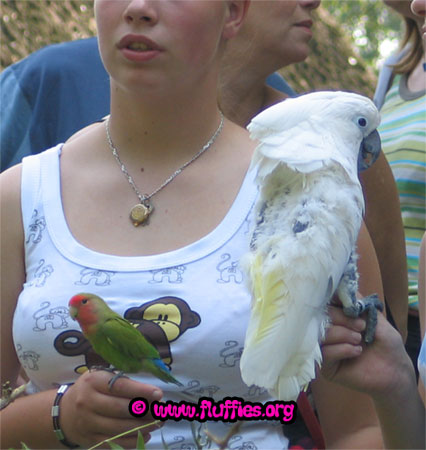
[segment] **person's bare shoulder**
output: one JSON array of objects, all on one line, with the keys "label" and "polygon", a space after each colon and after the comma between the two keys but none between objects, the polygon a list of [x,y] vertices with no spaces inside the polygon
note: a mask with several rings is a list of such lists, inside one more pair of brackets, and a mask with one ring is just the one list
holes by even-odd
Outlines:
[{"label": "person's bare shoulder", "polygon": [[17,231],[17,224],[22,224],[21,215],[21,185],[22,165],[18,164],[4,171],[0,176],[1,215],[2,235],[6,226],[8,231],[9,229]]},{"label": "person's bare shoulder", "polygon": [[86,135],[89,132],[98,127],[101,122],[95,122],[81,129],[75,133],[69,138],[67,139],[66,144],[67,144]]},{"label": "person's bare shoulder", "polygon": [[16,165],[7,170],[0,175],[0,190],[1,202],[0,219],[1,269],[1,279],[8,281],[3,283],[1,289],[2,329],[7,330],[10,325],[16,300],[19,293],[25,280],[24,253],[24,233],[21,209],[21,183],[22,165]]}]

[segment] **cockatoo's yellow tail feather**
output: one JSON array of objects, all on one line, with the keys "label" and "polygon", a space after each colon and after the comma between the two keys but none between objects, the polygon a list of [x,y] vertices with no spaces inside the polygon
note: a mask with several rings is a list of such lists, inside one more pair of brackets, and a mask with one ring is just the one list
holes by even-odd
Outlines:
[{"label": "cockatoo's yellow tail feather", "polygon": [[279,317],[280,313],[279,308],[280,300],[282,297],[285,285],[282,279],[276,271],[265,274],[263,271],[264,263],[262,255],[257,255],[252,268],[252,276],[255,281],[253,285],[254,299],[252,307],[253,315],[259,318],[255,332],[250,338],[252,344],[259,342],[266,338],[274,325],[274,321]]}]

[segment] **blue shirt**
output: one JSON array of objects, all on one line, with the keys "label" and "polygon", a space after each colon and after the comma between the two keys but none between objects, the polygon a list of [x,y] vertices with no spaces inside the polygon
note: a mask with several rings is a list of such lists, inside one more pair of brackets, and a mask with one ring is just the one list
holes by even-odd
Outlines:
[{"label": "blue shirt", "polygon": [[0,76],[1,101],[0,106],[0,132],[1,166],[2,170],[20,162],[24,156],[38,153],[55,144],[66,140],[78,130],[100,119],[109,112],[110,102],[109,77],[102,64],[98,50],[96,37],[81,40],[52,45],[37,51],[21,61],[6,68]]},{"label": "blue shirt", "polygon": [[[109,76],[102,63],[98,49],[97,37],[51,45],[35,52],[21,61],[6,68],[0,76],[0,133],[1,171],[20,162],[24,156],[38,153],[59,143],[64,142],[77,131],[109,114],[110,102]],[[294,96],[294,92],[280,75],[276,73],[270,76],[267,81],[274,88]]]}]

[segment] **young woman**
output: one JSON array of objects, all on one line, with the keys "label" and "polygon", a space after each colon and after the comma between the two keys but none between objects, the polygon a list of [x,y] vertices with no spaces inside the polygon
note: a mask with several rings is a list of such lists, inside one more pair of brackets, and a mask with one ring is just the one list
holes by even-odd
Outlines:
[{"label": "young woman", "polygon": [[285,99],[287,95],[268,86],[266,82],[267,76],[286,66],[303,61],[307,58],[310,52],[309,44],[313,36],[315,21],[313,13],[320,5],[320,0],[299,0],[295,1],[283,0],[256,1],[251,2],[247,16],[240,31],[234,40],[229,41],[223,60],[220,82],[220,104],[226,116],[242,126],[246,126],[254,116],[267,107]]},{"label": "young woman", "polygon": [[[375,99],[381,109],[382,122],[379,128],[384,153],[391,167],[397,185],[405,238],[406,252],[405,257],[407,268],[405,276],[408,283],[408,327],[407,350],[415,364],[420,346],[419,316],[418,309],[418,268],[420,243],[426,228],[426,202],[425,164],[426,152],[424,143],[426,135],[425,130],[426,123],[425,112],[426,91],[424,66],[425,62],[425,48],[421,30],[425,19],[413,13],[410,8],[410,2],[385,0],[385,4],[395,10],[404,22],[406,31],[398,53],[394,55],[385,63],[379,78]],[[394,235],[390,229],[388,233],[383,233],[387,240]]]},{"label": "young woman", "polygon": [[[272,400],[267,392],[244,385],[240,377],[238,361],[248,321],[250,298],[236,264],[247,248],[247,230],[256,193],[252,173],[247,171],[254,147],[245,130],[223,118],[218,106],[217,87],[224,47],[241,26],[249,2],[241,0],[203,1],[95,0],[101,56],[111,78],[111,116],[104,124],[95,125],[65,144],[28,159],[2,175],[2,279],[2,332],[1,377],[14,385],[22,365],[31,381],[27,396],[17,399],[1,412],[2,447],[19,446],[21,441],[33,448],[58,448],[58,438],[67,445],[87,446],[152,420],[149,415],[141,419],[132,418],[127,408],[132,398],[197,401],[201,395],[219,400],[233,395],[261,403]],[[126,317],[152,339],[174,375],[184,386],[171,386],[145,374],[120,379],[108,390],[109,372],[87,370],[97,359],[66,310],[69,299],[78,292],[91,292],[104,298],[114,310]],[[326,436],[330,446],[376,448],[382,443],[370,401],[356,394],[346,396],[319,380],[316,395],[325,424],[341,414],[335,405],[351,410],[351,420]],[[279,422],[247,421],[233,438],[232,445],[284,449],[287,444]],[[190,423],[168,421],[160,432],[153,426],[143,431],[148,448],[162,448],[162,438],[170,445],[194,445]],[[371,246],[363,229],[360,238],[363,295],[380,291],[378,269],[371,255]],[[208,422],[208,430],[221,437],[230,429],[226,424]],[[118,439],[117,443],[130,449],[135,447],[135,436]],[[59,416],[52,427],[52,405],[59,400]],[[58,386],[73,382],[62,397],[57,394]]]},{"label": "young woman", "polygon": [[[362,319],[353,320],[344,316],[339,308],[331,307],[331,316],[333,325],[328,331],[323,347],[324,364],[323,373],[328,379],[367,394],[373,399],[379,417],[386,448],[425,448],[425,406],[422,402],[425,398],[426,370],[425,309],[426,297],[425,289],[426,281],[426,235],[424,233],[419,250],[418,292],[421,332],[423,343],[418,360],[419,376],[419,393],[417,389],[416,377],[413,365],[400,336],[380,314],[374,343],[367,347],[360,345],[360,332],[366,324]],[[417,22],[421,25],[418,30],[424,39],[425,32],[426,4],[425,0],[411,0],[411,11],[420,18]],[[406,10],[405,2],[393,2]]]}]

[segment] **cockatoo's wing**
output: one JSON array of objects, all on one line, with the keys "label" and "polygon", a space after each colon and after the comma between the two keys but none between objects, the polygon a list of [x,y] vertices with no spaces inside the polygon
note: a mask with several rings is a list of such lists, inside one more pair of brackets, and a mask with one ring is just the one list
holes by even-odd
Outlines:
[{"label": "cockatoo's wing", "polygon": [[[351,93],[326,91],[313,93],[295,98],[289,99],[268,108],[252,119],[247,128],[252,138],[260,142],[252,161],[252,166],[257,166],[262,161],[267,167],[259,166],[259,176],[262,177],[262,172],[267,173],[274,160],[284,161],[291,169],[306,173],[316,170],[330,163],[339,163],[352,178],[357,178],[357,166],[351,163],[342,148],[353,147],[356,140],[360,145],[362,140],[375,131],[380,122],[380,116],[374,104],[367,98]],[[376,160],[380,151],[380,140],[378,140],[373,158],[370,165]],[[354,126],[361,119],[366,119],[366,125],[361,129],[356,130]],[[362,112],[354,115],[351,111],[358,109],[362,106]],[[357,130],[359,135],[350,140]],[[340,110],[342,114],[336,116],[336,110]],[[326,123],[328,116],[330,121]]]},{"label": "cockatoo's wing", "polygon": [[[257,148],[252,161],[252,167],[257,167],[257,174],[259,182],[275,169],[277,165],[285,161],[285,165],[293,172],[309,173],[320,169],[336,160],[334,149],[335,145],[331,135],[327,133],[317,134],[308,121],[303,121],[297,127],[282,132],[269,137],[264,137],[260,142]],[[258,140],[257,130],[250,127],[251,137]]]},{"label": "cockatoo's wing", "polygon": [[353,198],[352,213],[348,213],[348,193],[345,189],[335,193],[338,177],[335,181],[324,179],[322,175],[312,183],[302,174],[294,175],[292,184],[284,183],[280,189],[278,182],[281,168],[279,166],[269,181],[273,186],[265,186],[265,191],[274,192],[274,197],[265,197],[259,211],[258,223],[253,232],[252,250],[242,262],[250,278],[253,297],[252,311],[240,366],[243,379],[248,385],[256,384],[272,390],[282,399],[288,400],[296,398],[301,388],[315,377],[315,365],[321,361],[319,342],[324,330],[327,302],[337,287],[352,250],[361,221],[361,192]]}]

